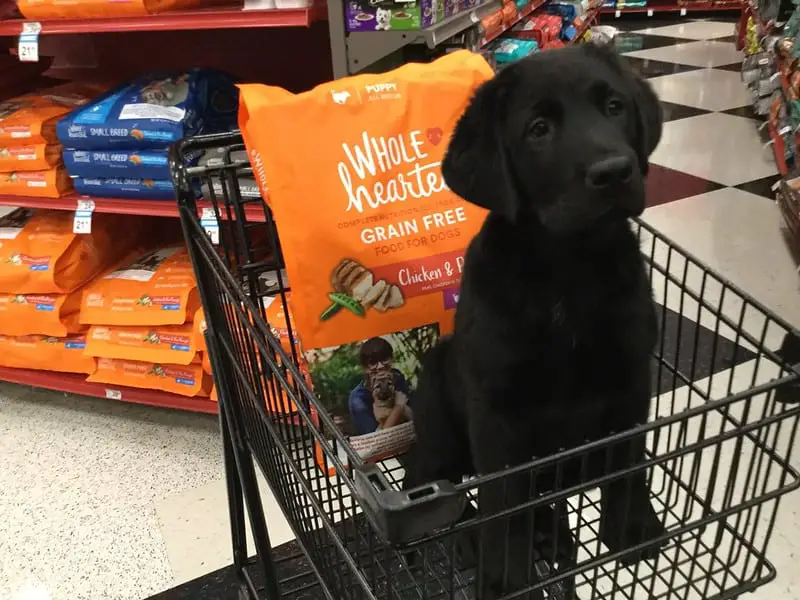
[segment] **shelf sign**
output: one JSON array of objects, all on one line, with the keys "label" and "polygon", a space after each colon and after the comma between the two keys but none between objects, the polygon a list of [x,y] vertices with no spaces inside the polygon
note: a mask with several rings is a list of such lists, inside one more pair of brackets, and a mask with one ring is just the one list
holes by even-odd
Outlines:
[{"label": "shelf sign", "polygon": [[201,226],[210,238],[213,245],[219,245],[219,225],[214,208],[203,208],[201,214],[201,218],[200,222]]},{"label": "shelf sign", "polygon": [[615,13],[615,18],[620,18],[621,14],[621,10],[616,10]]},{"label": "shelf sign", "polygon": [[92,214],[95,208],[95,203],[91,200],[78,200],[78,205],[75,213],[73,225],[73,233],[78,234],[87,234],[91,233]]},{"label": "shelf sign", "polygon": [[647,11],[647,15],[648,17],[652,17],[654,13],[653,9],[648,9]]},{"label": "shelf sign", "polygon": [[105,391],[105,395],[107,399],[116,400],[122,400],[122,391],[106,388]]},{"label": "shelf sign", "polygon": [[686,16],[687,12],[686,8],[682,8],[680,11],[680,16]]},{"label": "shelf sign", "polygon": [[27,22],[23,24],[23,29],[18,41],[18,57],[21,62],[39,62],[39,51],[38,40],[41,29],[41,24],[37,22]]}]

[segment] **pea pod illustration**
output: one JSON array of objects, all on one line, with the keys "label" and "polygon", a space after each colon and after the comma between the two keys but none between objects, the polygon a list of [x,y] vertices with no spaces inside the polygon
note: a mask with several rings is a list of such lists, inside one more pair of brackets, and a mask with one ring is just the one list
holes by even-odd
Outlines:
[{"label": "pea pod illustration", "polygon": [[320,320],[324,321],[329,319],[337,313],[343,308],[348,310],[359,317],[363,317],[365,313],[364,307],[356,300],[346,294],[339,292],[333,292],[328,294],[328,296],[332,303],[320,316]]}]

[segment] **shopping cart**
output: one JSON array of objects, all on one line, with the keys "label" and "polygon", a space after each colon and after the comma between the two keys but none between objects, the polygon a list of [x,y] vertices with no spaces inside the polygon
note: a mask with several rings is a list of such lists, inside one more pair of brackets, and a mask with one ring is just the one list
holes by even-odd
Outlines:
[{"label": "shopping cart", "polygon": [[[237,133],[190,138],[171,150],[171,167],[178,191],[181,222],[192,257],[208,325],[207,340],[220,406],[235,565],[242,582],[242,598],[423,599],[478,597],[484,556],[498,548],[476,547],[472,558],[464,545],[488,525],[547,505],[567,519],[575,545],[570,561],[537,560],[535,585],[511,593],[507,598],[589,599],[731,599],[771,581],[777,573],[765,554],[777,521],[780,497],[799,486],[798,472],[790,464],[800,408],[781,393],[799,374],[775,352],[787,336],[796,335],[785,322],[644,223],[635,223],[658,303],[661,335],[654,357],[654,396],[651,420],[643,426],[508,471],[458,483],[439,482],[408,492],[402,490],[402,458],[366,464],[351,448],[314,395],[298,365],[298,346],[283,347],[265,320],[264,297],[287,295],[281,250],[270,212],[260,198],[243,198],[237,179],[253,174],[247,161],[231,159],[244,148]],[[599,542],[598,486],[623,473],[562,486],[558,473],[584,461],[590,452],[607,452],[634,435],[647,436],[647,461],[634,469],[647,469],[652,501],[667,530],[658,558],[627,566]],[[547,471],[553,484],[531,496],[530,502],[495,516],[482,515],[479,507],[470,518],[463,518],[465,506],[476,506],[478,485],[525,472],[534,486],[538,474]],[[259,470],[296,535],[295,555],[273,554],[262,504]],[[185,167],[183,158],[191,153],[222,146],[221,161],[202,167]],[[244,516],[248,514],[256,555],[249,557]],[[210,203],[200,205],[196,199],[199,188]]]}]

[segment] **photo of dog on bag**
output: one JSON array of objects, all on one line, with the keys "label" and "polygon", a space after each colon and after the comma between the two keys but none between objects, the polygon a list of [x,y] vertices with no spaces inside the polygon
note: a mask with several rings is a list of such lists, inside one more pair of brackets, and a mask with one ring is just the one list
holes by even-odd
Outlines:
[{"label": "photo of dog on bag", "polygon": [[314,389],[323,404],[356,451],[364,458],[377,459],[403,452],[413,438],[413,396],[419,374],[422,356],[438,342],[440,337],[438,325],[426,325],[421,327],[370,338],[362,341],[331,348],[310,350],[305,353]]}]

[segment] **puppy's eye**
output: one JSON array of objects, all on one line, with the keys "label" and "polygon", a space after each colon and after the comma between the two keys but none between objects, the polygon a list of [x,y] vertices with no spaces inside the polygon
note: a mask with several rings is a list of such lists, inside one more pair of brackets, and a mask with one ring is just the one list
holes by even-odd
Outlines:
[{"label": "puppy's eye", "polygon": [[606,101],[606,111],[608,115],[613,117],[621,115],[624,111],[625,107],[623,101],[617,97],[613,96]]},{"label": "puppy's eye", "polygon": [[537,138],[542,138],[546,137],[550,134],[551,130],[551,125],[549,121],[543,118],[537,118],[530,124],[529,131],[532,137]]}]

